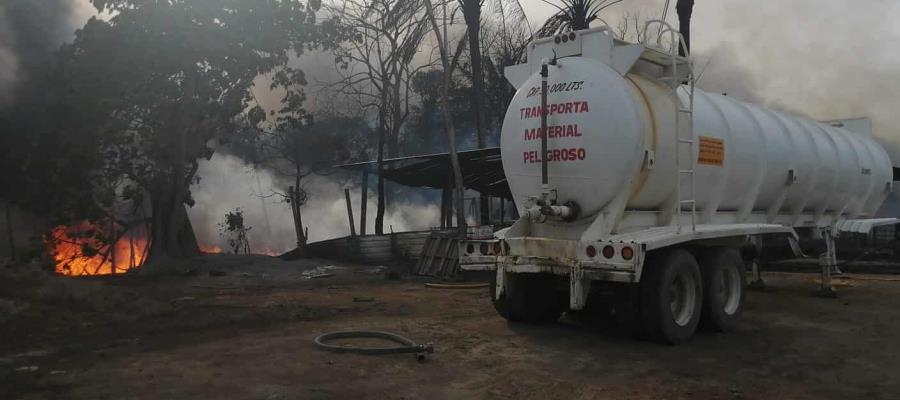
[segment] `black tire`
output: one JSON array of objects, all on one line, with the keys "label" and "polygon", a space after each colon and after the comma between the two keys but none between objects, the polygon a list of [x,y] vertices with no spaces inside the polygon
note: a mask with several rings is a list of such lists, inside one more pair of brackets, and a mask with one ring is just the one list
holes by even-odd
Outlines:
[{"label": "black tire", "polygon": [[643,332],[648,338],[671,344],[680,344],[690,339],[697,328],[701,314],[703,296],[702,277],[696,260],[692,254],[684,249],[674,249],[651,255],[645,263],[641,285],[641,308]]},{"label": "black tire", "polygon": [[[511,312],[510,297],[508,291],[504,292],[498,300],[496,295],[497,289],[497,285],[496,272],[491,276],[490,293],[492,303],[495,309],[500,316],[509,321],[517,322],[522,319],[515,315]],[[507,277],[511,275],[507,273]],[[508,285],[506,286],[510,287],[513,285]]]},{"label": "black tire", "polygon": [[648,335],[644,328],[642,311],[640,305],[640,284],[620,284],[616,289],[614,301],[612,305],[615,323],[621,329],[636,339],[643,340],[649,339]]},{"label": "black tire", "polygon": [[506,289],[499,299],[496,298],[496,277],[492,280],[491,291],[493,304],[499,315],[510,321],[517,322],[524,322],[534,324],[543,324],[555,322],[560,318],[566,307],[565,298],[562,293],[555,290],[553,286],[553,276],[548,274],[514,273],[506,273]]},{"label": "black tire", "polygon": [[720,332],[730,332],[736,329],[741,315],[745,294],[746,280],[743,260],[738,250],[731,248],[715,248],[707,251],[701,256],[700,264],[703,277],[705,297],[701,319],[701,326],[705,329]]}]

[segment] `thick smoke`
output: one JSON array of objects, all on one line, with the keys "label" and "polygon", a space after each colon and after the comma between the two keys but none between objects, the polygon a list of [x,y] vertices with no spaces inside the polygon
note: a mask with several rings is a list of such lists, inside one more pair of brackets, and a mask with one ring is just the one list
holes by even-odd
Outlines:
[{"label": "thick smoke", "polygon": [[[724,77],[732,70],[745,72],[750,93],[761,99],[770,106],[791,110],[822,120],[866,116],[873,118],[876,138],[883,144],[896,164],[900,163],[900,114],[895,111],[900,99],[900,55],[890,49],[900,40],[900,31],[895,18],[900,10],[900,3],[892,1],[834,1],[797,0],[766,5],[753,1],[739,1],[698,3],[695,13],[698,50],[701,54],[714,54],[719,47],[734,49],[731,57],[712,58],[709,69]],[[721,79],[702,83],[709,86],[718,84]]]},{"label": "thick smoke", "polygon": [[9,106],[20,92],[27,89],[27,81],[34,78],[33,73],[44,64],[50,62],[51,55],[61,44],[74,38],[74,31],[81,27],[88,18],[96,12],[93,6],[86,0],[4,0],[0,5],[0,107]]},{"label": "thick smoke", "polygon": [[[900,164],[900,114],[894,110],[900,102],[900,54],[892,51],[892,44],[900,42],[900,27],[892,19],[900,10],[900,4],[885,0],[860,1],[840,0],[825,2],[814,0],[797,0],[789,2],[761,2],[757,0],[730,0],[726,1],[698,1],[695,7],[692,31],[696,68],[702,75],[699,85],[706,90],[823,120],[864,116],[873,118],[876,138],[886,147],[896,164]],[[345,235],[349,232],[341,185],[324,179],[312,186],[316,188],[304,215],[313,239]],[[396,212],[389,217],[396,231],[407,228],[422,228],[437,224],[438,207],[412,205],[425,203],[408,202],[406,207],[391,207]],[[664,0],[631,0],[609,9],[604,18],[614,28],[625,14],[638,15],[644,20],[659,18]],[[294,239],[288,207],[273,205],[269,208],[271,220],[284,224],[272,236],[273,246],[290,247]],[[198,198],[198,209],[221,207],[201,220],[195,213],[195,225],[215,225],[233,205],[224,195],[209,203]],[[522,2],[533,24],[537,26],[554,10],[541,2]],[[232,183],[237,195],[244,197],[256,184],[252,175],[247,175],[242,186]],[[244,210],[260,210],[258,199],[251,197]],[[673,0],[667,20],[678,27]],[[310,77],[319,76],[320,68],[304,68]],[[414,215],[426,215],[418,225],[400,221],[420,221]],[[358,212],[358,189],[354,196],[354,211]],[[374,218],[374,201],[369,206],[370,218]],[[237,160],[231,160],[238,172],[242,168]],[[253,229],[262,231],[263,224],[256,222]],[[397,215],[396,210],[407,211],[407,215]],[[201,235],[201,239],[216,236]]]},{"label": "thick smoke", "polygon": [[[296,247],[296,239],[290,207],[278,196],[270,196],[274,191],[283,192],[290,183],[280,179],[267,170],[254,169],[235,156],[217,153],[208,161],[202,161],[198,174],[202,179],[191,189],[197,204],[188,211],[201,246],[206,249],[217,247],[227,252],[227,238],[219,234],[218,224],[224,222],[226,213],[239,207],[243,212],[245,225],[252,228],[248,234],[252,252],[258,253],[278,254]],[[311,176],[303,185],[309,197],[308,202],[302,207],[304,224],[309,230],[310,242],[349,235],[350,231],[344,193],[345,186],[351,189],[351,199],[357,231],[359,227],[360,192],[358,179],[345,183],[337,177],[323,176]],[[437,204],[427,204],[425,191],[419,190],[408,196],[395,198],[389,205],[385,218],[385,231],[389,232],[392,227],[395,232],[426,229],[439,224],[440,211]],[[367,219],[368,233],[373,233],[376,204],[373,179],[369,186],[368,213]]]}]

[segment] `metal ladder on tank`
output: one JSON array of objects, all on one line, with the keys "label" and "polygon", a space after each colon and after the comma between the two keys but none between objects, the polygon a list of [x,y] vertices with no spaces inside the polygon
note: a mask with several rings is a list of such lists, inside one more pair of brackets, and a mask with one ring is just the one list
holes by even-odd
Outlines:
[{"label": "metal ladder on tank", "polygon": [[[676,133],[675,137],[676,189],[673,217],[677,232],[681,232],[684,226],[683,221],[684,209],[686,205],[690,205],[690,231],[696,230],[697,214],[695,184],[695,148],[697,141],[694,135],[693,111],[694,107],[695,83],[692,63],[689,51],[685,51],[685,57],[678,56],[679,48],[684,45],[684,37],[666,22],[661,20],[652,20],[645,23],[645,33],[650,31],[646,29],[654,24],[661,24],[657,39],[657,47],[663,48],[661,41],[662,36],[668,34],[673,45],[667,52],[670,60],[669,71],[671,75],[658,78],[672,88],[676,111],[675,115]],[[682,104],[678,92],[685,80],[688,97],[687,104]],[[682,177],[688,176],[689,183],[688,198],[683,198]],[[688,160],[686,162],[681,155],[682,145],[687,147]],[[679,73],[679,65],[687,70],[683,77]],[[683,128],[682,119],[687,118],[687,126]]]}]

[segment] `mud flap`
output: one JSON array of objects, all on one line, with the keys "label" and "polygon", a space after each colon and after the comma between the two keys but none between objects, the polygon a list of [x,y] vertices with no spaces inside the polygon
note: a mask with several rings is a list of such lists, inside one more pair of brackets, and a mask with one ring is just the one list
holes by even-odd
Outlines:
[{"label": "mud flap", "polygon": [[591,281],[590,279],[585,279],[582,268],[576,264],[572,269],[570,274],[569,309],[575,311],[584,309],[590,289]]},{"label": "mud flap", "polygon": [[507,291],[506,284],[506,275],[505,266],[501,265],[497,265],[496,274],[496,286],[494,296],[494,301],[500,300],[503,294]]}]

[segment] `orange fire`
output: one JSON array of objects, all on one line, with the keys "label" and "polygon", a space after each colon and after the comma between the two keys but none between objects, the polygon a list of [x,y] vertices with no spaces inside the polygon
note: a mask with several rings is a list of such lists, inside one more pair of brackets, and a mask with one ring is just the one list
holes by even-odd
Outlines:
[{"label": "orange fire", "polygon": [[274,257],[276,257],[282,254],[284,252],[280,252],[267,247],[262,247],[264,248],[258,248],[250,250],[252,254],[266,255]]},{"label": "orange fire", "polygon": [[[49,242],[50,249],[56,264],[55,269],[57,273],[70,276],[105,275],[124,273],[131,269],[141,266],[146,259],[149,244],[147,227],[143,226],[137,226],[124,233],[119,229],[111,229],[105,230],[89,222],[84,222],[75,226],[59,226],[53,229]],[[108,234],[110,230],[121,235],[111,247],[92,235],[96,232],[103,232]]]},{"label": "orange fire", "polygon": [[201,245],[200,248],[201,252],[206,253],[223,253],[222,249],[218,246],[214,245]]}]

